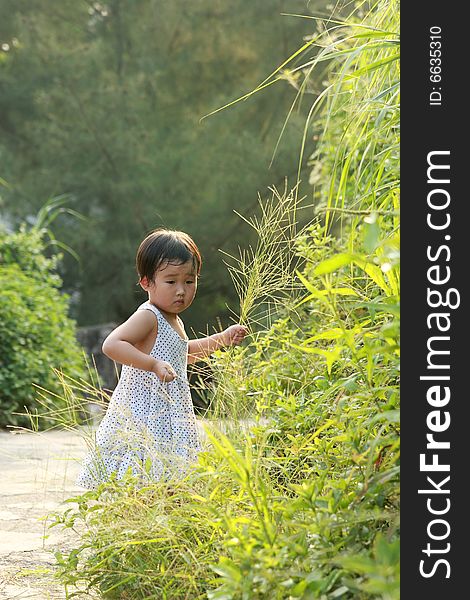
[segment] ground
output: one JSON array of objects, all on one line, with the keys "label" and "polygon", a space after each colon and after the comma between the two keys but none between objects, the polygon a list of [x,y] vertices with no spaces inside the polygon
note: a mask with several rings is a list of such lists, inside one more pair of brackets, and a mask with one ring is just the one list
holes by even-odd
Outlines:
[{"label": "ground", "polygon": [[9,600],[24,599],[46,600],[66,598],[63,588],[53,577],[55,559],[53,553],[55,549],[64,550],[73,543],[72,533],[59,528],[49,529],[48,513],[60,509],[64,500],[85,490],[74,485],[80,459],[87,450],[83,436],[78,432],[53,431],[45,433],[22,433],[0,432],[0,468],[2,483],[0,491],[0,598]]}]

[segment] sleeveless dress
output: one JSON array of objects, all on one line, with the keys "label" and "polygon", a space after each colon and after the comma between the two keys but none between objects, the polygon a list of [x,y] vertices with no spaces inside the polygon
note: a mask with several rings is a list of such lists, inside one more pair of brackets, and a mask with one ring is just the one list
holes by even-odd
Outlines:
[{"label": "sleeveless dress", "polygon": [[187,376],[188,337],[183,339],[154,305],[148,301],[139,306],[137,310],[150,310],[158,320],[158,334],[150,355],[159,360],[164,360],[171,364],[178,376],[172,382],[162,383],[154,373],[123,365],[118,383],[113,393],[107,410],[96,432],[96,444],[85,458],[77,479],[77,484],[90,489],[96,488],[99,483],[109,480],[113,472],[119,480],[129,471],[144,482],[170,479],[185,475],[191,463],[197,461],[197,455],[202,449]]}]

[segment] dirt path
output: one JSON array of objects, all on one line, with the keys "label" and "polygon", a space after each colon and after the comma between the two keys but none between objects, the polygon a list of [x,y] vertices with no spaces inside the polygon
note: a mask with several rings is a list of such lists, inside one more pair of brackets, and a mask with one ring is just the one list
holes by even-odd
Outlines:
[{"label": "dirt path", "polygon": [[57,431],[44,434],[0,432],[0,598],[9,600],[24,599],[44,600],[66,598],[63,589],[54,579],[53,574],[55,559],[52,551],[58,548],[64,550],[72,543],[71,534],[57,528],[48,529],[47,513],[60,509],[63,500],[85,490],[73,485],[79,466],[79,461],[86,451],[85,443],[79,433]]}]

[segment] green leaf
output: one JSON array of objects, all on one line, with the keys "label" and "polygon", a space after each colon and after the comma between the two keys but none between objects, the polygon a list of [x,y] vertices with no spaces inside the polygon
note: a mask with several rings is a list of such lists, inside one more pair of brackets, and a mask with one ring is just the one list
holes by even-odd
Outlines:
[{"label": "green leaf", "polygon": [[367,253],[371,253],[375,250],[377,246],[379,241],[380,229],[378,222],[376,213],[372,213],[371,215],[365,218],[363,223],[364,235],[364,247]]},{"label": "green leaf", "polygon": [[240,569],[238,565],[237,565],[227,557],[221,556],[217,565],[210,565],[211,570],[230,581],[238,583],[242,580],[242,574]]},{"label": "green leaf", "polygon": [[369,63],[365,66],[355,71],[350,75],[348,75],[346,79],[353,79],[365,74],[368,74],[375,70],[384,66],[393,61],[399,60],[400,56],[399,51],[397,53],[382,59]]},{"label": "green leaf", "polygon": [[384,421],[392,423],[400,423],[400,410],[388,410],[390,411],[385,411],[378,414],[371,418],[369,422],[372,424],[376,422]]},{"label": "green leaf", "polygon": [[339,287],[341,288],[327,288],[326,292],[334,295],[351,296],[358,296],[357,292],[351,288],[343,287]]},{"label": "green leaf", "polygon": [[315,275],[322,275],[330,273],[354,261],[354,256],[350,254],[344,253],[340,253],[319,263],[313,271]]},{"label": "green leaf", "polygon": [[368,263],[365,259],[354,259],[355,264],[361,268],[376,284],[379,288],[383,290],[388,296],[392,295],[392,291],[385,281],[383,274],[380,268],[372,263]]},{"label": "green leaf", "polygon": [[345,568],[354,572],[365,574],[372,574],[376,572],[377,568],[375,561],[366,556],[357,555],[353,556],[344,557],[340,558],[338,562]]},{"label": "green leaf", "polygon": [[328,350],[292,344],[292,346],[307,353],[312,354],[316,354],[321,356],[325,358],[327,366],[328,373],[331,373],[331,370],[334,363],[339,360],[341,353],[345,346],[339,345],[335,346],[332,350]]},{"label": "green leaf", "polygon": [[349,592],[349,588],[348,588],[345,586],[341,586],[329,594],[329,598],[337,598],[343,596],[344,594]]},{"label": "green leaf", "polygon": [[374,544],[374,550],[377,560],[381,563],[392,566],[398,564],[400,559],[400,545],[399,540],[395,540],[390,543],[380,532],[376,537]]},{"label": "green leaf", "polygon": [[331,340],[338,339],[342,338],[348,340],[352,339],[352,335],[353,336],[360,333],[363,329],[360,324],[350,329],[344,329],[340,327],[332,328],[328,330],[315,335],[305,340],[304,344],[308,344],[315,341],[324,339],[327,340]]}]

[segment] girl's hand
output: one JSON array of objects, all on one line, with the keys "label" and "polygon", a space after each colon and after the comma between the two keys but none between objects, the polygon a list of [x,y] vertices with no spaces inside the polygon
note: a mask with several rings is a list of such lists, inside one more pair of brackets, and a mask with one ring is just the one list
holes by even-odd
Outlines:
[{"label": "girl's hand", "polygon": [[177,374],[173,368],[168,362],[160,360],[155,359],[155,362],[152,370],[162,382],[171,382],[176,378]]},{"label": "girl's hand", "polygon": [[248,328],[242,325],[237,324],[229,327],[222,332],[222,339],[225,346],[232,346],[241,344],[243,340],[248,333]]}]

